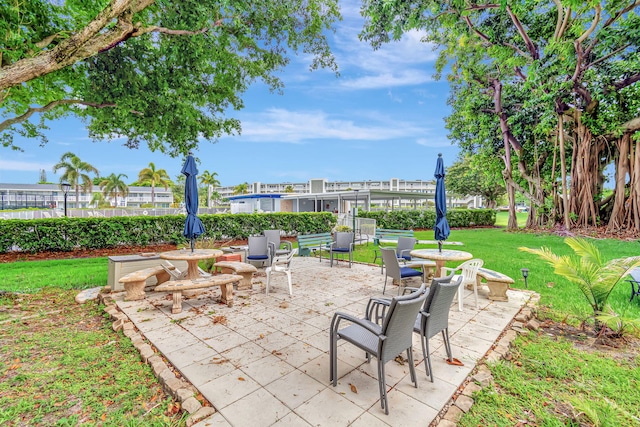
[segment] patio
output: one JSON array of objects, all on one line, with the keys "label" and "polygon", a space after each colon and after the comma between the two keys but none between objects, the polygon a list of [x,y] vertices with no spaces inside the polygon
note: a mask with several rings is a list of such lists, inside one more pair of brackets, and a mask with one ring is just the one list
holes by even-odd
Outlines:
[{"label": "patio", "polygon": [[[370,296],[381,296],[384,277],[376,265],[355,264],[350,269],[342,262],[330,269],[327,261],[319,262],[317,258],[295,257],[293,261],[293,296],[289,296],[285,275],[273,275],[269,296],[265,295],[266,277],[254,277],[252,290],[235,292],[233,308],[218,304],[219,287],[208,289],[197,297],[183,300],[183,313],[171,314],[171,295],[151,292],[141,301],[123,301],[123,293],[113,294],[116,303],[141,333],[216,409],[216,413],[200,421],[196,426],[268,426],[272,425],[355,426],[429,426],[530,297],[530,293],[509,289],[509,302],[488,301],[487,288],[480,290],[480,307],[476,309],[472,291],[465,290],[463,312],[459,312],[455,303],[450,312],[450,333],[453,355],[463,362],[464,366],[447,365],[440,335],[430,340],[435,381],[431,384],[425,373],[419,338],[414,336],[414,356],[418,378],[418,389],[412,386],[407,365],[392,361],[386,365],[390,414],[386,416],[380,406],[375,361],[368,364],[362,352],[340,340],[338,351],[338,387],[329,385],[329,328],[334,311],[341,311],[362,317]],[[388,296],[393,296],[395,289],[389,286]]]}]

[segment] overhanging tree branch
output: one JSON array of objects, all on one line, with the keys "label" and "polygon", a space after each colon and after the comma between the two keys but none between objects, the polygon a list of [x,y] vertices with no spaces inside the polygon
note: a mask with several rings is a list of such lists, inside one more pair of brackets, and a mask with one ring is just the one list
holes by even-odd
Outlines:
[{"label": "overhanging tree branch", "polygon": [[527,33],[519,19],[513,12],[509,6],[507,6],[506,9],[508,13],[518,32],[522,38],[528,50],[531,57],[535,60],[539,60],[539,54],[538,50],[536,46],[530,38]]},{"label": "overhanging tree branch", "polygon": [[98,108],[116,107],[116,103],[103,103],[101,104],[88,102],[82,100],[66,99],[64,100],[55,100],[42,107],[35,107],[29,108],[26,112],[19,116],[0,122],[0,132],[1,132],[16,124],[26,121],[35,113],[42,113],[53,110],[55,108],[64,105],[83,105]]}]

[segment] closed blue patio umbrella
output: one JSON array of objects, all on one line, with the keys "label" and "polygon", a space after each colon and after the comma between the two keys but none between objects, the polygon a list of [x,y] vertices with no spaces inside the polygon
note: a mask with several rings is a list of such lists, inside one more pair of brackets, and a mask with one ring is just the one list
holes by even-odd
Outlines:
[{"label": "closed blue patio umbrella", "polygon": [[450,229],[446,217],[446,196],[444,179],[445,175],[444,165],[441,152],[438,156],[436,168],[434,176],[436,179],[435,206],[436,210],[436,219],[434,229],[435,238],[438,242],[439,251],[442,252],[442,242],[448,238],[450,233]]},{"label": "closed blue patio umbrella", "polygon": [[181,171],[186,177],[185,186],[185,206],[187,213],[183,234],[186,238],[190,239],[191,251],[194,252],[194,244],[197,237],[205,232],[204,226],[201,221],[197,216],[198,208],[198,190],[196,177],[198,172],[195,161],[190,152]]}]

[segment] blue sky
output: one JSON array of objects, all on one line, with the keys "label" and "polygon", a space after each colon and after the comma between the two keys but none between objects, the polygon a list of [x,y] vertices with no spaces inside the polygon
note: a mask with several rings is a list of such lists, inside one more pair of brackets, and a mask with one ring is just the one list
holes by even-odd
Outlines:
[{"label": "blue sky", "polygon": [[[284,95],[273,94],[259,82],[245,94],[245,109],[228,113],[242,121],[242,136],[225,136],[214,144],[203,140],[195,153],[200,171],[216,172],[223,187],[245,183],[305,182],[313,178],[325,178],[331,181],[409,179],[432,179],[438,152],[443,153],[446,167],[454,162],[459,150],[447,139],[444,118],[450,111],[446,103],[449,89],[446,80],[435,81],[433,77],[436,54],[430,45],[420,42],[421,33],[413,32],[377,51],[357,39],[363,23],[356,0],[342,2],[343,20],[338,23],[336,33],[330,35],[330,43],[340,69],[339,78],[329,70],[308,71],[309,58],[297,55],[280,75],[285,84]],[[141,169],[151,162],[167,171],[172,180],[179,175],[184,159],[150,152],[143,143],[137,151],[123,147],[123,140],[93,142],[81,122],[73,117],[49,123],[48,144],[41,148],[38,141],[15,139],[26,151],[22,153],[0,148],[0,183],[37,183],[40,169],[46,170],[48,182],[58,182],[59,178],[51,168],[69,150],[96,167],[102,176],[121,173],[128,176],[127,182],[133,182]]]}]

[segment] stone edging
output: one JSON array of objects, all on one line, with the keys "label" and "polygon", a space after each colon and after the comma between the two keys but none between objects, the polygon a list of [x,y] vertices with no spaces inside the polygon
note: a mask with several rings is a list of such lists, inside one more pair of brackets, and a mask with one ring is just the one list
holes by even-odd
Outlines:
[{"label": "stone edging", "polygon": [[[493,378],[487,364],[510,358],[509,350],[511,343],[517,336],[539,328],[539,324],[535,317],[536,308],[540,299],[540,295],[530,290],[531,296],[527,303],[514,318],[510,324],[500,336],[498,342],[488,351],[465,381],[464,388],[460,387],[451,399],[431,423],[429,427],[455,427],[463,414],[469,411],[474,402],[472,397],[473,393],[491,385]],[[154,374],[166,392],[181,404],[181,408],[190,414],[185,425],[190,426],[217,412],[212,406],[204,406],[193,396],[198,392],[190,383],[178,378],[166,362],[157,354],[155,350],[137,330],[132,322],[128,318],[117,306],[113,298],[107,291],[98,293],[98,302],[102,302],[105,307],[105,311],[113,321],[112,328],[115,332],[122,330],[124,335],[129,338],[134,346],[140,353],[142,361],[150,365]]]},{"label": "stone edging", "polygon": [[472,397],[473,393],[493,384],[493,379],[487,363],[493,363],[503,359],[510,359],[510,350],[511,342],[520,334],[528,333],[529,330],[536,330],[540,327],[535,317],[537,306],[540,299],[540,295],[530,290],[531,296],[527,303],[514,318],[508,327],[504,330],[499,339],[478,363],[476,367],[465,381],[463,389],[462,385],[449,402],[432,422],[429,427],[455,427],[463,414],[469,411],[474,402]]},{"label": "stone edging", "polygon": [[203,406],[195,396],[198,391],[190,383],[177,377],[172,369],[148,342],[144,336],[137,331],[134,325],[122,311],[117,306],[112,296],[108,293],[99,292],[98,302],[102,302],[105,307],[104,311],[108,314],[113,321],[112,328],[116,332],[122,330],[123,334],[130,339],[135,348],[139,351],[142,361],[149,365],[165,391],[174,399],[180,403],[182,409],[189,414],[185,425],[190,426],[217,412],[212,406]]}]

